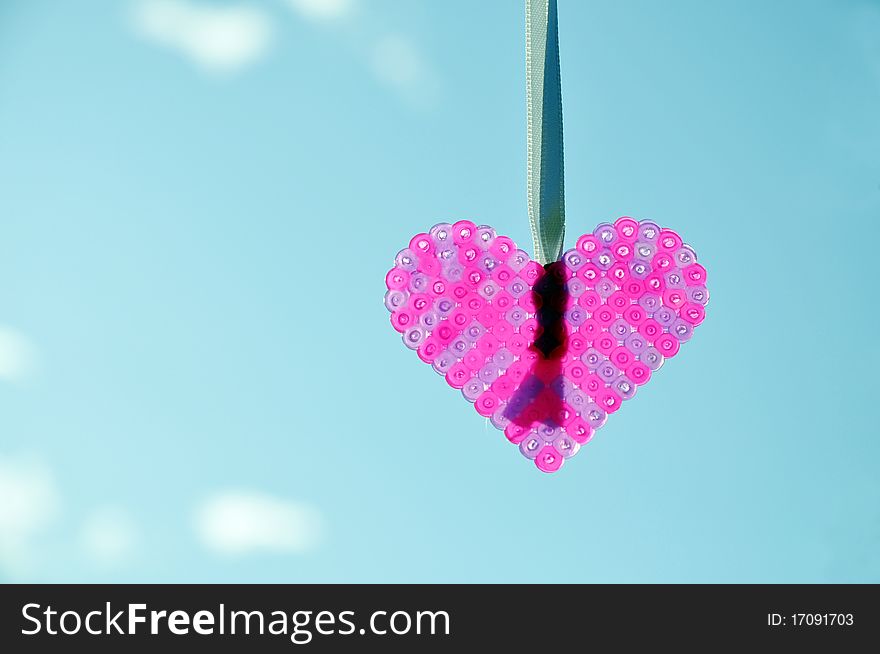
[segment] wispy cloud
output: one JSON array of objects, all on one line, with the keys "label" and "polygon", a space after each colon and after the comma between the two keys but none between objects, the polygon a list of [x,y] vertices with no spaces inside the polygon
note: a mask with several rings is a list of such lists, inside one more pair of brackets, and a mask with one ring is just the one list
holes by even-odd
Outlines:
[{"label": "wispy cloud", "polygon": [[102,507],[94,511],[86,517],[80,532],[80,543],[84,552],[93,562],[102,567],[115,567],[127,563],[137,548],[138,532],[133,518],[124,510],[119,507]]},{"label": "wispy cloud", "polygon": [[60,501],[54,478],[49,469],[41,462],[26,458],[14,458],[0,457],[0,569],[13,577],[25,576],[33,564],[33,539],[50,524],[57,514]]},{"label": "wispy cloud", "polygon": [[273,30],[271,21],[263,11],[248,5],[217,5],[185,0],[140,0],[134,7],[132,18],[134,29],[143,38],[176,51],[206,72],[218,74],[235,73],[256,62],[268,51],[273,39]]},{"label": "wispy cloud", "polygon": [[0,381],[18,382],[24,379],[34,372],[36,361],[36,349],[25,335],[18,331],[8,327],[0,326]]},{"label": "wispy cloud", "polygon": [[404,91],[412,90],[423,83],[427,76],[427,68],[415,44],[408,38],[401,36],[387,36],[376,41],[373,47],[371,62],[373,71],[379,80],[391,86]]},{"label": "wispy cloud", "polygon": [[296,11],[308,19],[321,20],[335,20],[349,16],[352,12],[355,5],[354,0],[287,0],[288,4]]},{"label": "wispy cloud", "polygon": [[228,491],[212,496],[197,509],[195,517],[195,530],[203,545],[210,550],[223,555],[240,555],[257,552],[302,553],[314,548],[321,539],[323,529],[321,515],[315,508],[307,504],[282,499],[261,493],[249,491]]}]

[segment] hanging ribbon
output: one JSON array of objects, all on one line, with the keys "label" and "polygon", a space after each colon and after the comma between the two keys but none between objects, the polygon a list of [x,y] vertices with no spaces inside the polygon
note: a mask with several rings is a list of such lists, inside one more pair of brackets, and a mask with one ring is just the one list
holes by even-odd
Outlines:
[{"label": "hanging ribbon", "polygon": [[526,51],[528,139],[528,209],[536,260],[544,265],[558,260],[562,251],[565,227],[562,102],[559,57],[557,7],[557,0],[526,0]]}]

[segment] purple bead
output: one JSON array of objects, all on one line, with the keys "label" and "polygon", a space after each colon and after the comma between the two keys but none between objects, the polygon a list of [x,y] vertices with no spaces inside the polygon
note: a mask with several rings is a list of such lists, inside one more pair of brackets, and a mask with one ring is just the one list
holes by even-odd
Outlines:
[{"label": "purple bead", "polygon": [[684,288],[686,284],[681,270],[676,268],[666,273],[665,278],[666,284],[668,288],[679,289]]},{"label": "purple bead", "polygon": [[589,401],[587,395],[579,389],[574,389],[569,393],[565,397],[567,403],[578,413],[582,413]]},{"label": "purple bead", "polygon": [[648,347],[647,342],[639,332],[633,332],[625,339],[624,344],[627,349],[637,355],[644,351]]},{"label": "purple bead", "polygon": [[471,342],[476,342],[486,331],[482,324],[474,320],[462,333],[462,337]]},{"label": "purple bead", "polygon": [[516,278],[509,283],[507,287],[508,292],[515,297],[518,298],[525,294],[529,290],[527,284],[523,280]]},{"label": "purple bead", "polygon": [[464,272],[464,267],[457,263],[451,263],[445,271],[445,274],[448,280],[452,282],[457,282],[461,280],[463,276]]},{"label": "purple bead", "polygon": [[605,358],[602,354],[593,348],[589,348],[581,355],[581,360],[585,366],[593,373],[596,369]]},{"label": "purple bead", "polygon": [[490,361],[481,368],[478,374],[480,379],[486,384],[490,384],[496,380],[500,373],[500,367],[495,363]]},{"label": "purple bead", "polygon": [[598,281],[595,285],[595,290],[603,299],[608,297],[616,291],[616,286],[611,280],[606,277]]},{"label": "purple bead", "polygon": [[695,251],[688,245],[684,243],[681,248],[675,252],[673,259],[680,269],[697,262]]},{"label": "purple bead", "polygon": [[641,240],[652,242],[656,241],[659,235],[660,229],[658,225],[650,221],[642,221],[639,225],[638,233],[640,241]]},{"label": "purple bead", "polygon": [[429,230],[429,234],[433,237],[434,241],[439,245],[452,242],[452,225],[448,223],[438,223]]},{"label": "purple bead", "polygon": [[569,268],[574,271],[578,270],[585,264],[585,260],[582,254],[574,248],[565,253],[563,259],[568,267]]},{"label": "purple bead", "polygon": [[488,249],[496,237],[496,233],[494,229],[488,226],[483,225],[478,227],[476,233],[476,242],[484,249]]},{"label": "purple bead", "polygon": [[655,320],[663,326],[666,327],[670,326],[675,320],[677,316],[675,312],[671,309],[669,307],[663,306],[656,311],[654,315]]},{"label": "purple bead", "polygon": [[636,243],[634,248],[635,258],[643,261],[650,262],[656,253],[656,244],[644,241],[641,241]]},{"label": "purple bead", "polygon": [[402,250],[396,255],[395,260],[396,266],[408,272],[416,271],[418,263],[415,254],[408,248]]},{"label": "purple bead", "polygon": [[630,324],[625,320],[621,318],[612,323],[609,329],[609,333],[616,338],[620,342],[624,341],[632,331]]},{"label": "purple bead", "polygon": [[578,297],[584,293],[586,289],[586,285],[584,283],[580,278],[575,277],[568,280],[566,286],[568,294],[572,297]]},{"label": "purple bead", "polygon": [[538,426],[537,431],[540,438],[547,442],[551,442],[557,438],[560,433],[560,429],[555,424],[549,423],[543,423]]},{"label": "purple bead", "polygon": [[580,448],[580,444],[566,434],[562,434],[556,438],[556,439],[553,443],[554,448],[566,459],[570,458],[576,454]]},{"label": "purple bead", "polygon": [[403,341],[407,347],[413,350],[417,349],[425,339],[426,333],[422,327],[412,327],[403,333]]},{"label": "purple bead", "polygon": [[512,268],[515,272],[519,272],[527,265],[530,260],[529,254],[521,250],[516,250],[511,256],[508,262],[508,266]]},{"label": "purple bead", "polygon": [[565,312],[566,320],[573,325],[578,326],[584,322],[587,318],[586,312],[580,307],[575,307]]},{"label": "purple bead", "polygon": [[610,382],[616,378],[621,372],[609,361],[605,361],[598,366],[597,371],[598,376],[606,382]]},{"label": "purple bead", "polygon": [[420,323],[426,330],[431,331],[439,324],[440,320],[440,315],[434,311],[430,311],[423,314],[422,315],[419,320]]},{"label": "purple bead", "polygon": [[409,295],[400,290],[389,290],[385,295],[384,302],[387,309],[392,312],[406,304]]},{"label": "purple bead", "polygon": [[507,312],[506,317],[507,321],[516,327],[520,326],[528,319],[527,313],[521,307],[515,307]]},{"label": "purple bead", "polygon": [[591,402],[585,407],[585,411],[581,414],[582,418],[590,425],[593,430],[597,430],[605,424],[607,417],[607,413],[595,403]]},{"label": "purple bead", "polygon": [[418,293],[426,292],[429,286],[429,279],[424,273],[416,272],[411,275],[409,283],[410,290],[413,292]]},{"label": "purple bead", "polygon": [[435,305],[437,313],[441,316],[445,316],[452,312],[455,308],[455,302],[448,298],[438,298]]},{"label": "purple bead", "polygon": [[636,385],[624,375],[621,375],[612,383],[612,387],[620,396],[624,400],[632,399],[636,392]]},{"label": "purple bead", "polygon": [[693,331],[693,326],[689,323],[681,318],[677,318],[670,328],[669,332],[681,342],[687,342],[692,337]]},{"label": "purple bead", "polygon": [[650,265],[643,261],[639,260],[634,260],[630,262],[630,272],[633,277],[639,280],[645,279],[650,274],[651,270]]},{"label": "purple bead", "polygon": [[463,396],[470,402],[475,402],[485,390],[483,382],[475,378],[473,378],[467,382],[462,389]]},{"label": "purple bead", "polygon": [[616,231],[612,225],[608,223],[601,223],[594,229],[594,236],[602,243],[607,246],[614,242],[616,238]]},{"label": "purple bead", "polygon": [[449,370],[457,361],[457,360],[454,354],[448,350],[444,350],[434,359],[433,366],[436,372],[444,376]]},{"label": "purple bead", "polygon": [[709,298],[709,294],[705,286],[692,286],[687,288],[686,293],[689,301],[705,306],[708,302]]},{"label": "purple bead", "polygon": [[520,452],[527,458],[533,460],[538,457],[537,456],[544,444],[542,440],[534,432],[530,432],[523,440],[520,444]]},{"label": "purple bead", "polygon": [[473,343],[460,336],[458,336],[449,344],[448,349],[458,360],[462,359],[467,352],[473,347]]},{"label": "purple bead", "polygon": [[490,422],[499,430],[503,430],[510,424],[511,420],[506,414],[507,408],[506,404],[502,403],[490,418]]},{"label": "purple bead", "polygon": [[478,292],[485,300],[490,300],[497,294],[500,289],[498,285],[492,280],[488,280],[481,286]]},{"label": "purple bead", "polygon": [[500,369],[505,370],[513,363],[515,357],[509,349],[505,348],[501,348],[492,355],[492,361],[500,367]]},{"label": "purple bead", "polygon": [[550,388],[559,396],[563,398],[567,396],[574,388],[574,384],[565,375],[561,375],[550,383]]},{"label": "purple bead", "polygon": [[655,371],[661,367],[663,363],[664,357],[655,347],[652,346],[645,349],[639,356],[639,360],[647,365],[650,370]]},{"label": "purple bead", "polygon": [[639,298],[639,304],[646,312],[649,317],[652,317],[655,312],[661,307],[662,303],[660,297],[654,294],[646,293]]},{"label": "purple bead", "polygon": [[608,270],[614,263],[614,257],[610,250],[606,249],[603,249],[593,258],[593,262],[600,270],[604,271]]}]

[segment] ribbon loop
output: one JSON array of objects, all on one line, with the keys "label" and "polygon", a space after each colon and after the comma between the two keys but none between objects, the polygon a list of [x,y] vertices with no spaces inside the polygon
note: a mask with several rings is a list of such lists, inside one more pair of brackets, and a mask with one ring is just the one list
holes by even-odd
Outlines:
[{"label": "ribbon loop", "polygon": [[526,58],[527,80],[528,156],[528,210],[535,251],[535,259],[544,265],[558,260],[562,250],[565,227],[562,101],[559,58],[557,0],[526,0]]}]

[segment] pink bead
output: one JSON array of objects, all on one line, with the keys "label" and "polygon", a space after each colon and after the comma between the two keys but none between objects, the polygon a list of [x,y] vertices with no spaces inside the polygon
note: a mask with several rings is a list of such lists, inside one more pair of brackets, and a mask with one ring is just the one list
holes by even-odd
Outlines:
[{"label": "pink bead", "polygon": [[[629,261],[635,256],[634,243],[627,241],[619,241],[613,244],[611,249],[615,256],[620,261]],[[625,267],[623,268],[627,269],[629,268]]]},{"label": "pink bead", "polygon": [[631,305],[623,312],[624,319],[633,326],[637,327],[647,319],[647,315],[642,307],[638,305]]},{"label": "pink bead", "polygon": [[631,352],[626,347],[618,346],[610,354],[609,358],[615,366],[623,370],[633,362],[634,358]]},{"label": "pink bead", "polygon": [[682,246],[682,240],[678,234],[672,230],[668,229],[662,229],[658,239],[658,244],[659,248],[668,252],[673,253]]},{"label": "pink bead", "polygon": [[509,399],[515,392],[517,388],[517,383],[513,380],[509,374],[503,374],[491,384],[490,388],[500,400],[505,401]]},{"label": "pink bead", "polygon": [[587,376],[581,386],[588,395],[592,398],[597,398],[599,393],[605,388],[605,384],[599,376],[593,373]]},{"label": "pink bead", "polygon": [[513,444],[520,444],[531,431],[529,427],[524,426],[511,422],[504,430],[505,437]]},{"label": "pink bead", "polygon": [[506,342],[508,338],[514,334],[514,329],[512,325],[503,319],[499,319],[491,328],[492,333],[502,342]]},{"label": "pink bead", "polygon": [[491,416],[497,408],[499,404],[498,396],[490,390],[485,392],[475,401],[475,408],[479,414],[485,417]]},{"label": "pink bead", "polygon": [[663,332],[661,325],[655,320],[653,318],[649,318],[640,325],[638,329],[639,333],[650,343],[660,336]]},{"label": "pink bead", "polygon": [[455,329],[448,320],[443,322],[434,330],[434,334],[441,345],[445,346],[460,333],[460,330]]},{"label": "pink bead", "polygon": [[486,278],[486,274],[477,268],[471,267],[466,267],[464,271],[463,280],[466,286],[477,289]]},{"label": "pink bead", "polygon": [[458,333],[471,323],[471,315],[462,309],[455,309],[450,315],[449,319],[443,322],[448,322],[455,326]]},{"label": "pink bead", "polygon": [[392,290],[402,290],[407,288],[411,274],[403,270],[395,268],[387,272],[385,281],[388,288]]},{"label": "pink bead", "polygon": [[461,389],[472,377],[472,371],[467,368],[462,362],[456,362],[449,370],[446,376],[447,383],[454,388]]},{"label": "pink bead", "polygon": [[534,286],[537,281],[542,277],[545,271],[542,266],[533,260],[528,262],[524,268],[517,274],[531,286]]},{"label": "pink bead", "polygon": [[506,346],[513,354],[518,355],[525,351],[529,347],[530,341],[524,336],[518,333],[514,333],[506,339]]},{"label": "pink bead", "polygon": [[656,272],[664,273],[675,267],[674,261],[672,256],[665,252],[658,252],[653,258],[651,262],[652,269]]},{"label": "pink bead", "polygon": [[489,252],[500,261],[504,262],[508,261],[513,252],[516,250],[516,245],[511,238],[504,236],[497,236],[489,248]]},{"label": "pink bead", "polygon": [[569,334],[568,341],[567,351],[574,356],[579,357],[588,347],[587,341],[585,337],[579,333]]},{"label": "pink bead", "polygon": [[536,466],[542,471],[546,473],[556,472],[561,466],[563,462],[563,457],[554,447],[546,444],[535,459]]},{"label": "pink bead", "polygon": [[684,268],[684,277],[688,286],[697,286],[704,285],[706,281],[706,271],[704,267],[698,263],[694,263]]},{"label": "pink bead", "polygon": [[588,346],[597,339],[602,332],[601,325],[594,319],[591,318],[584,321],[580,326],[578,331],[588,340]]},{"label": "pink bead", "polygon": [[591,288],[601,276],[601,272],[597,266],[591,263],[586,263],[578,270],[577,275],[579,278],[583,279],[589,288]]},{"label": "pink bead", "polygon": [[465,267],[475,265],[480,254],[480,248],[475,244],[469,244],[469,245],[459,248],[457,257],[459,262]]},{"label": "pink bead", "polygon": [[487,358],[499,350],[501,346],[500,342],[497,337],[490,333],[486,333],[477,341],[476,346],[477,350],[479,351]]},{"label": "pink bead", "polygon": [[441,346],[437,339],[433,336],[429,336],[418,348],[417,353],[421,360],[426,363],[432,363],[441,350]]},{"label": "pink bead", "polygon": [[454,223],[452,229],[453,241],[456,245],[469,244],[475,239],[476,230],[476,226],[473,222],[464,220]]},{"label": "pink bead", "polygon": [[476,349],[470,349],[465,355],[462,361],[465,367],[466,367],[472,371],[476,371],[482,368],[488,357],[483,351]]},{"label": "pink bead", "polygon": [[519,306],[520,306],[529,313],[534,313],[537,308],[535,296],[532,292],[528,292],[518,298],[517,302]]},{"label": "pink bead", "polygon": [[577,442],[583,445],[591,440],[593,432],[589,424],[579,417],[576,417],[565,429],[566,433],[570,436]]},{"label": "pink bead", "polygon": [[429,234],[421,233],[412,238],[409,244],[409,248],[418,255],[428,255],[434,253],[434,243],[432,238]]},{"label": "pink bead", "polygon": [[585,365],[578,360],[575,360],[568,364],[565,369],[565,375],[576,383],[579,383],[588,376],[589,372]]},{"label": "pink bead", "polygon": [[638,222],[631,218],[626,216],[624,216],[615,221],[614,226],[618,236],[618,238],[632,241],[636,239],[638,235]]},{"label": "pink bead", "polygon": [[593,312],[602,305],[602,301],[598,293],[592,290],[586,290],[578,299],[578,304],[589,312]]},{"label": "pink bead", "polygon": [[500,264],[493,269],[491,275],[502,287],[506,287],[513,280],[516,275],[515,271],[505,264]]},{"label": "pink bead", "polygon": [[683,306],[680,313],[682,319],[695,326],[701,324],[705,316],[705,310],[703,306],[695,303],[688,303]]},{"label": "pink bead", "polygon": [[666,286],[665,281],[660,273],[653,273],[644,280],[645,287],[647,291],[658,294],[662,293]]},{"label": "pink bead", "polygon": [[425,255],[419,257],[417,269],[424,274],[433,277],[437,276],[440,272],[440,265],[437,259],[432,256],[434,255]]},{"label": "pink bead", "polygon": [[471,294],[471,290],[463,283],[459,282],[452,285],[451,292],[452,296],[457,302],[461,303],[467,296]]},{"label": "pink bead", "polygon": [[649,381],[651,374],[650,368],[640,361],[633,361],[625,370],[626,376],[634,383],[638,385],[644,385]]},{"label": "pink bead", "polygon": [[430,293],[436,297],[441,297],[446,296],[447,286],[442,280],[437,280],[432,283],[430,287]]},{"label": "pink bead", "polygon": [[611,308],[607,306],[603,306],[594,312],[595,319],[601,326],[606,327],[610,326],[612,322],[616,319],[616,312]]},{"label": "pink bead", "polygon": [[602,246],[597,238],[591,234],[585,234],[578,239],[576,246],[577,249],[584,254],[587,258],[591,258],[592,256],[600,251]]},{"label": "pink bead", "polygon": [[391,323],[395,330],[401,333],[403,332],[408,328],[414,325],[416,321],[414,314],[410,311],[405,309],[401,309],[391,314]]},{"label": "pink bead", "polygon": [[594,341],[594,347],[601,353],[607,356],[611,354],[611,353],[617,345],[617,340],[607,333],[604,333]]},{"label": "pink bead", "polygon": [[538,322],[535,318],[530,318],[523,323],[520,327],[520,332],[530,343],[534,343],[536,339],[539,326]]},{"label": "pink bead", "polygon": [[520,360],[514,362],[509,366],[505,375],[510,377],[516,384],[520,383],[530,374],[531,366],[524,361]]},{"label": "pink bead", "polygon": [[516,303],[516,299],[508,292],[502,290],[493,297],[492,302],[493,307],[505,313],[512,308]]},{"label": "pink bead", "polygon": [[416,315],[420,315],[431,308],[433,304],[433,299],[430,295],[422,293],[411,294],[409,299],[408,306]]},{"label": "pink bead", "polygon": [[676,311],[682,307],[687,300],[685,291],[682,289],[667,289],[663,292],[663,301],[664,305],[669,307]]},{"label": "pink bead", "polygon": [[616,412],[620,407],[621,403],[621,399],[619,395],[610,389],[607,388],[599,392],[598,403],[601,408],[607,413],[610,414]]},{"label": "pink bead", "polygon": [[465,301],[463,304],[463,308],[469,315],[476,315],[482,310],[485,305],[485,303],[481,297],[475,294],[471,294]]},{"label": "pink bead", "polygon": [[476,315],[477,320],[488,329],[492,329],[498,322],[501,316],[500,312],[499,312],[490,306],[484,306]]},{"label": "pink bead", "polygon": [[679,352],[680,344],[678,340],[670,334],[666,333],[657,338],[654,345],[664,357],[669,358],[673,357]]},{"label": "pink bead", "polygon": [[621,262],[617,262],[611,266],[607,272],[607,277],[614,281],[614,282],[618,287],[622,287],[628,278],[629,276],[629,270],[627,265]]},{"label": "pink bead", "polygon": [[623,291],[616,291],[607,299],[607,304],[617,312],[622,314],[625,309],[631,305],[630,299]]}]

